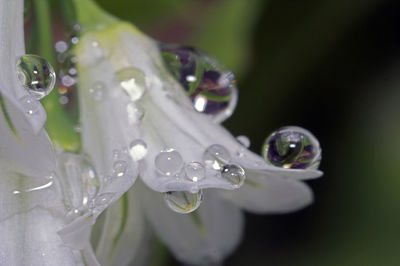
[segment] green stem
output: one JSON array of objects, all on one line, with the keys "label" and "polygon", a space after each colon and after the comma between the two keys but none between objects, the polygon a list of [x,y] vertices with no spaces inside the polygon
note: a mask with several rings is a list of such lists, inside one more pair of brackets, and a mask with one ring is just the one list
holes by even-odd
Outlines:
[{"label": "green stem", "polygon": [[72,0],[58,0],[58,4],[60,12],[64,22],[66,25],[68,31],[72,31],[74,26],[77,22],[77,20],[74,6]]},{"label": "green stem", "polygon": [[[60,146],[65,150],[76,151],[81,148],[80,137],[78,133],[74,130],[74,126],[63,107],[59,102],[59,97],[57,87],[55,85],[55,89],[46,97],[41,101],[47,112],[46,128],[52,141]],[[37,28],[39,53],[51,64],[54,66],[56,63],[55,55],[53,50],[53,46],[51,30],[51,22],[50,9],[48,0],[34,0],[35,20]]]}]

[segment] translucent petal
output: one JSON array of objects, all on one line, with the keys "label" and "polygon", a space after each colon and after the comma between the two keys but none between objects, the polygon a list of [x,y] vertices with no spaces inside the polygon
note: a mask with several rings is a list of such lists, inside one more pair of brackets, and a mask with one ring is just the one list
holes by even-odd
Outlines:
[{"label": "translucent petal", "polygon": [[238,190],[230,192],[220,191],[220,194],[227,199],[241,208],[250,212],[263,214],[268,213],[285,213],[298,210],[312,203],[313,201],[313,195],[311,189],[305,184],[299,181],[282,177],[273,173],[265,172],[254,170],[247,170],[247,178],[244,185]]},{"label": "translucent petal", "polygon": [[203,265],[214,262],[219,262],[231,253],[236,247],[241,239],[243,223],[243,216],[240,210],[218,197],[214,191],[205,191],[205,198],[199,209],[193,213],[189,214],[178,214],[167,208],[161,194],[149,190],[142,185],[139,191],[144,212],[148,218],[151,225],[157,234],[179,260],[186,263],[196,265]]}]

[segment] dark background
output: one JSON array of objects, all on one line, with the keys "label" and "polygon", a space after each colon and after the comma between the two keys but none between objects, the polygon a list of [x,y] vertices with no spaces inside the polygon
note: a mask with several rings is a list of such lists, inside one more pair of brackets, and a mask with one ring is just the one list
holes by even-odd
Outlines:
[{"label": "dark background", "polygon": [[[246,265],[400,265],[399,241],[400,237],[400,87],[400,1],[368,0],[307,0],[303,1],[285,0],[204,0],[116,1],[98,0],[108,11],[134,23],[146,33],[163,41],[192,44],[214,55],[233,69],[238,78],[240,101],[234,114],[225,124],[234,135],[247,135],[252,141],[251,149],[258,153],[265,137],[274,130],[284,125],[297,125],[309,129],[320,141],[323,151],[323,159],[320,167],[325,173],[321,179],[308,182],[315,192],[315,204],[294,214],[260,216],[248,214],[245,236],[241,246],[226,262],[227,266]],[[170,266],[178,263],[171,259]]]}]

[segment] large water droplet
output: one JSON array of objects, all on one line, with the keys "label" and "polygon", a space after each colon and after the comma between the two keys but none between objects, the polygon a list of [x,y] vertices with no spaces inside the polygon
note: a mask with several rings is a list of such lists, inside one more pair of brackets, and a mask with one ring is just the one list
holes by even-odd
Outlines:
[{"label": "large water droplet", "polygon": [[205,168],[201,163],[197,162],[191,162],[186,165],[185,166],[185,172],[186,178],[190,180],[190,181],[197,182],[205,178]]},{"label": "large water droplet", "polygon": [[302,128],[290,126],[281,128],[274,132],[265,140],[262,151],[265,159],[267,163],[273,165],[285,168],[299,169],[312,168],[314,169],[318,168],[321,158],[321,151],[318,140],[308,131]]},{"label": "large water droplet", "polygon": [[203,158],[204,162],[207,166],[216,170],[221,170],[222,166],[229,162],[230,158],[231,160],[231,155],[227,149],[221,145],[217,144],[214,144],[210,146],[204,151]]},{"label": "large water droplet", "polygon": [[203,195],[201,189],[199,192],[195,193],[194,194],[186,191],[176,191],[168,192],[164,193],[164,197],[167,204],[170,209],[178,213],[184,214],[192,212],[196,210],[200,205],[202,201]]},{"label": "large water droplet", "polygon": [[156,168],[162,175],[171,176],[178,174],[181,170],[183,165],[183,161],[182,157],[179,152],[173,149],[168,149],[170,150],[163,151],[158,154],[155,158],[155,166]]},{"label": "large water droplet", "polygon": [[237,187],[240,187],[244,182],[246,177],[245,172],[243,168],[237,165],[233,164],[227,164],[222,167],[221,172],[221,177],[223,178],[233,185]]},{"label": "large water droplet", "polygon": [[214,58],[207,54],[191,47],[171,44],[160,44],[161,53],[166,66],[170,72],[180,83],[192,101],[194,109],[200,112],[213,116],[216,121],[221,122],[231,115],[236,105],[237,97],[237,90],[233,73],[222,64]]},{"label": "large water droplet", "polygon": [[26,95],[20,99],[20,101],[24,109],[25,113],[31,115],[35,113],[39,110],[40,106],[39,102],[38,101],[34,96],[30,95]]},{"label": "large water droplet", "polygon": [[27,89],[32,96],[39,100],[49,94],[54,87],[56,79],[56,76],[53,68],[45,59],[41,57],[36,55],[27,54],[20,57],[17,63],[17,67],[18,77],[23,86]]},{"label": "large water droplet", "polygon": [[143,159],[146,156],[147,152],[147,145],[144,141],[140,139],[136,139],[131,142],[129,148],[129,153],[131,157],[134,161],[138,161]]},{"label": "large water droplet", "polygon": [[120,85],[128,95],[130,97],[131,101],[136,101],[140,99],[143,95],[145,92],[145,80],[144,73],[140,70],[136,68],[132,67],[128,67],[121,70],[117,73],[117,79],[120,84]]}]

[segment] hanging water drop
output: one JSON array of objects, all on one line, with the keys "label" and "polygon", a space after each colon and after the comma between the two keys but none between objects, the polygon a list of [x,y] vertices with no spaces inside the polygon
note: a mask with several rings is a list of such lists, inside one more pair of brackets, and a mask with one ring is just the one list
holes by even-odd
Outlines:
[{"label": "hanging water drop", "polygon": [[36,99],[36,98],[31,95],[26,95],[20,99],[20,101],[24,109],[25,113],[29,114],[30,115],[34,114],[39,110],[40,106],[39,102]]},{"label": "hanging water drop", "polygon": [[117,79],[123,89],[128,95],[130,97],[131,101],[136,101],[142,98],[142,97],[145,92],[145,80],[144,73],[140,70],[136,68],[132,67],[128,67],[121,70],[117,73]]},{"label": "hanging water drop", "polygon": [[174,211],[178,213],[185,214],[195,211],[200,205],[202,201],[203,195],[201,189],[200,191],[196,193],[192,193],[185,191],[173,191],[164,193],[164,198],[169,208]]},{"label": "hanging water drop", "polygon": [[190,180],[190,181],[197,182],[203,180],[205,177],[205,168],[201,163],[197,162],[191,162],[187,164],[186,164],[184,169],[185,171],[186,178]]},{"label": "hanging water drop", "polygon": [[158,170],[160,174],[168,176],[172,176],[178,174],[181,170],[183,165],[183,161],[182,157],[179,152],[173,149],[168,149],[170,150],[163,151],[158,154],[155,158],[155,166],[157,170]]},{"label": "hanging water drop", "polygon": [[40,100],[51,92],[55,85],[56,77],[53,67],[43,58],[36,55],[27,54],[20,57],[17,63],[17,67],[18,77],[23,86],[28,90],[28,92],[38,100]]},{"label": "hanging water drop", "polygon": [[160,44],[161,55],[167,68],[177,81],[179,81],[185,91],[192,101],[194,109],[199,112],[213,116],[215,121],[220,122],[229,117],[232,113],[236,105],[237,99],[237,90],[233,73],[213,57],[192,47],[170,44]]},{"label": "hanging water drop", "polygon": [[314,169],[318,168],[321,158],[321,149],[318,140],[308,131],[302,128],[290,126],[281,128],[274,132],[265,140],[262,151],[265,161],[269,164],[285,168],[298,169],[303,169],[310,168]]},{"label": "hanging water drop", "polygon": [[97,81],[92,84],[91,88],[89,88],[89,91],[92,96],[94,100],[99,101],[102,99],[105,88],[104,84],[102,82],[98,81]]},{"label": "hanging water drop", "polygon": [[227,149],[223,146],[218,144],[214,144],[210,146],[204,151],[203,158],[204,162],[207,166],[216,170],[221,170],[222,166],[229,162],[230,158],[231,160],[231,155]]},{"label": "hanging water drop", "polygon": [[221,177],[236,187],[239,187],[244,183],[246,176],[244,169],[238,165],[232,164],[227,164],[222,167],[221,172]]},{"label": "hanging water drop", "polygon": [[131,157],[134,161],[138,161],[143,159],[146,156],[147,152],[147,145],[144,141],[140,139],[136,139],[131,142],[129,148],[129,153]]},{"label": "hanging water drop", "polygon": [[117,160],[119,161],[114,162],[113,167],[113,175],[116,177],[120,177],[124,176],[128,167],[128,163],[127,162],[122,160]]}]

